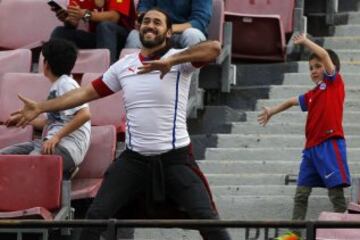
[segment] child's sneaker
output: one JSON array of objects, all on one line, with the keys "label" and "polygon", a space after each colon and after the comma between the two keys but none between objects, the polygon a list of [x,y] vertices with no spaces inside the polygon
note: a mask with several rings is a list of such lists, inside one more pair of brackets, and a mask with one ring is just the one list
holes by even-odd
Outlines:
[{"label": "child's sneaker", "polygon": [[292,232],[287,232],[289,233],[286,233],[274,239],[275,240],[301,240],[301,238],[296,234]]}]

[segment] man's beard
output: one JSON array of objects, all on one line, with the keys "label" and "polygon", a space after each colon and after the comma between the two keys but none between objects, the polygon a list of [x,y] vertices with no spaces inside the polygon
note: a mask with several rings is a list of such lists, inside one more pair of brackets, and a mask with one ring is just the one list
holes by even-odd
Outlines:
[{"label": "man's beard", "polygon": [[145,29],[142,34],[140,31],[140,40],[142,44],[145,48],[153,48],[162,45],[166,40],[166,35],[165,33],[161,35],[156,35],[154,39],[152,40],[146,40],[145,41],[144,36],[147,32]]}]

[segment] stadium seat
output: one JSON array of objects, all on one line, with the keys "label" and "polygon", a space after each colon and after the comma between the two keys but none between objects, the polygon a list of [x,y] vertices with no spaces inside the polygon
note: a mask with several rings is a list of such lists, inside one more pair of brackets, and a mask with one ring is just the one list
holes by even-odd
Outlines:
[{"label": "stadium seat", "polygon": [[[81,74],[89,72],[94,72],[103,73],[109,68],[110,64],[110,53],[108,49],[92,49],[88,50],[80,50],[74,68],[72,69],[72,73],[77,74]],[[43,61],[44,59],[41,53],[39,60],[39,72],[43,72]]]},{"label": "stadium seat", "polygon": [[0,149],[14,144],[19,143],[30,141],[32,140],[33,132],[33,127],[29,125],[24,128],[8,128],[4,125],[0,125]]},{"label": "stadium seat", "polygon": [[[90,102],[89,104],[91,115],[91,121],[92,125],[96,126],[109,125],[114,125],[119,136],[123,141],[125,134],[125,109],[124,107],[122,91],[121,91],[114,94],[98,100]],[[100,77],[102,75],[99,73],[86,73],[83,77],[82,82],[82,86],[89,84],[94,80]]]},{"label": "stadium seat", "polygon": [[[316,238],[318,240],[323,240],[327,239],[336,240],[358,240],[360,235],[360,229],[356,229],[352,228],[353,229],[317,229]],[[330,221],[360,221],[360,215],[358,214],[339,213],[329,212],[322,212],[319,217],[319,220]]]},{"label": "stadium seat", "polygon": [[276,0],[272,1],[262,0],[245,0],[241,1],[235,0],[225,0],[225,20],[233,23],[233,43],[232,54],[234,58],[276,61],[284,61],[286,57],[286,34],[290,34],[293,30],[293,14],[295,6],[295,0]]},{"label": "stadium seat", "polygon": [[72,187],[71,198],[72,200],[94,198],[101,184],[104,173],[113,161],[115,157],[116,141],[116,131],[114,126],[109,125],[107,126],[96,126],[92,127],[91,139],[91,143],[88,151],[83,162],[79,166],[79,171],[76,176],[72,180]]},{"label": "stadium seat", "polygon": [[[25,48],[30,49],[41,46],[42,42],[48,40],[53,29],[57,26],[62,25],[62,24],[51,10],[46,1],[42,0],[0,0],[0,49],[10,49]],[[59,2],[67,2],[63,0]]]},{"label": "stadium seat", "polygon": [[62,160],[61,156],[49,155],[38,156],[24,155],[0,155],[0,197],[0,218],[37,218],[49,220],[54,218],[53,211],[58,211],[61,207]]},{"label": "stadium seat", "polygon": [[0,73],[13,72],[30,72],[31,68],[32,54],[30,50],[26,49],[16,49],[18,50],[0,51]]}]

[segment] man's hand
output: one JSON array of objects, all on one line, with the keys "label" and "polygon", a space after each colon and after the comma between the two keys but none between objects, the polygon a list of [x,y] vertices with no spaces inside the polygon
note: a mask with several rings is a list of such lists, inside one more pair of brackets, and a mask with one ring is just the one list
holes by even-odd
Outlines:
[{"label": "man's hand", "polygon": [[304,33],[300,33],[302,34],[298,34],[293,37],[293,40],[294,44],[299,45],[304,44],[304,43],[307,39],[306,34]]},{"label": "man's hand", "polygon": [[20,120],[22,116],[21,114],[17,114],[10,116],[10,118],[6,120],[5,124],[7,127],[11,127],[17,125],[17,124]]},{"label": "man's hand", "polygon": [[42,145],[42,154],[46,154],[50,155],[55,153],[55,149],[56,145],[60,142],[60,138],[55,135],[50,139],[45,141]]},{"label": "man's hand", "polygon": [[270,109],[267,107],[263,107],[263,110],[262,111],[258,116],[257,120],[260,125],[265,126],[270,119],[272,115],[271,116]]},{"label": "man's hand", "polygon": [[66,22],[65,21],[68,16],[68,12],[64,9],[61,9],[57,11],[55,11],[55,10],[53,7],[50,9],[56,13],[56,17],[62,22]]},{"label": "man's hand", "polygon": [[164,79],[162,78],[170,71],[172,66],[169,61],[168,61],[165,59],[163,60],[147,61],[143,62],[143,66],[142,66],[137,69],[141,70],[137,73],[140,74],[144,74],[148,73],[152,71],[159,70],[161,74],[160,75],[160,79]]},{"label": "man's hand", "polygon": [[11,114],[11,116],[15,116],[15,117],[17,120],[16,127],[24,127],[28,124],[34,119],[41,113],[41,111],[38,105],[35,101],[29,99],[21,96],[22,95],[18,95],[18,98],[22,101],[24,105],[22,109]]},{"label": "man's hand", "polygon": [[70,19],[76,20],[80,21],[84,16],[86,11],[86,9],[81,9],[79,5],[76,4],[72,5],[68,6],[68,7],[67,11]]}]

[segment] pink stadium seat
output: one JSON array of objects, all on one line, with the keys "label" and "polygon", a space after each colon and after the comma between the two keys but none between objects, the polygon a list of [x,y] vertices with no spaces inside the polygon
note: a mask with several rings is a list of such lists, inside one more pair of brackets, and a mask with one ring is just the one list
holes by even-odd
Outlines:
[{"label": "pink stadium seat", "polygon": [[[117,128],[117,133],[124,135],[125,133],[125,110],[123,100],[122,91],[121,91],[114,94],[101,99],[96,100],[89,103],[91,115],[91,121],[92,125],[96,126],[109,125],[113,125]],[[102,75],[99,73],[86,73],[83,77],[81,84],[84,86],[91,83],[94,80],[100,77]]]},{"label": "pink stadium seat", "polygon": [[[360,235],[360,229],[319,229],[317,230],[316,239],[319,240],[358,240]],[[360,221],[360,215],[358,214],[337,213],[331,212],[322,212],[319,217],[319,220],[334,221]]]},{"label": "pink stadium seat", "polygon": [[293,32],[293,13],[295,6],[295,0],[275,0],[271,1],[265,0],[225,0],[225,20],[233,23],[233,45],[232,52],[234,58],[280,61],[284,61],[286,56],[285,54],[286,42],[286,34]]},{"label": "pink stadium seat", "polygon": [[223,28],[225,19],[224,18],[224,1],[222,0],[213,0],[213,13],[208,29],[208,38],[212,40],[217,40],[221,43],[223,43]]},{"label": "pink stadium seat", "polygon": [[[10,49],[25,48],[29,49],[40,46],[42,41],[47,41],[49,38],[51,33],[56,26],[62,25],[50,8],[44,0],[0,0],[0,49]],[[65,1],[67,0],[63,0],[59,2]]]},{"label": "pink stadium seat", "polygon": [[31,68],[32,54],[30,50],[26,49],[16,49],[18,50],[0,51],[0,73],[13,72],[30,72]]},{"label": "pink stadium seat", "polygon": [[43,74],[23,73],[5,73],[0,78],[0,124],[6,121],[12,112],[16,111],[22,107],[22,103],[17,97],[18,94],[27,97],[36,101],[46,100],[51,83],[46,78]]},{"label": "pink stadium seat", "polygon": [[115,157],[116,141],[116,131],[114,126],[109,125],[107,126],[98,126],[92,127],[91,139],[91,143],[85,159],[79,167],[79,171],[76,176],[72,180],[72,188],[71,197],[73,200],[78,199],[93,198],[96,194],[101,184],[104,173],[113,161]]},{"label": "pink stadium seat", "polygon": [[61,194],[62,172],[62,157],[53,155],[42,156],[18,155],[0,155],[0,212],[0,218],[40,218],[48,220],[53,219],[53,212],[61,208]]},{"label": "pink stadium seat", "polygon": [[33,131],[33,127],[29,125],[24,128],[8,128],[4,125],[0,125],[0,149],[14,144],[24,142],[31,141],[32,139]]},{"label": "pink stadium seat", "polygon": [[[109,68],[110,64],[110,53],[108,49],[93,49],[89,50],[80,50],[74,67],[71,73],[80,74],[88,72],[96,72],[103,73]],[[43,60],[44,60],[42,55],[40,55],[39,64],[39,72],[41,73],[43,70]]]}]

